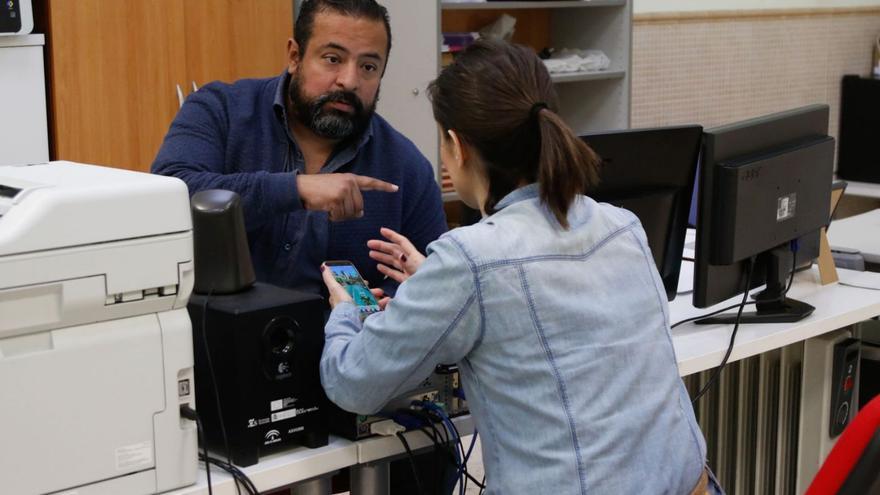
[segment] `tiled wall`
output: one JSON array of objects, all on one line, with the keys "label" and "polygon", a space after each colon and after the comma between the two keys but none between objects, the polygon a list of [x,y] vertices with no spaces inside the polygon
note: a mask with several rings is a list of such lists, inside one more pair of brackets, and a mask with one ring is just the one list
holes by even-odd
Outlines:
[{"label": "tiled wall", "polygon": [[845,74],[867,75],[870,71],[873,41],[880,33],[880,9],[755,12],[697,15],[636,16],[634,21],[632,67],[632,128],[693,123],[709,127],[813,103],[830,104],[830,134],[837,135],[841,77]]}]

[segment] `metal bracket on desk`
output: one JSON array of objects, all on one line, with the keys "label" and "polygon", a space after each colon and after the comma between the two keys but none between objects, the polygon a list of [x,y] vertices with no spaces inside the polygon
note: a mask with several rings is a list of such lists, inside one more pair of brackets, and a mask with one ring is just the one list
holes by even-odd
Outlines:
[{"label": "metal bracket on desk", "polygon": [[389,495],[390,491],[390,465],[388,461],[372,463],[358,465],[350,467],[350,481],[351,495]]},{"label": "metal bracket on desk", "polygon": [[331,472],[315,478],[297,483],[290,488],[290,495],[329,495],[332,493],[331,482],[331,478],[337,472]]}]

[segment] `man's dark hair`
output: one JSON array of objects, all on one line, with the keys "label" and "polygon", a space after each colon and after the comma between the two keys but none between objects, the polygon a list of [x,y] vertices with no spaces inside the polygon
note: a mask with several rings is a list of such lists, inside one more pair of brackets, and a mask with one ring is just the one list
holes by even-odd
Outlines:
[{"label": "man's dark hair", "polygon": [[300,54],[304,54],[312,34],[314,21],[317,14],[329,12],[357,18],[362,18],[383,23],[387,34],[387,42],[386,57],[390,53],[391,45],[391,33],[389,16],[386,8],[380,5],[374,0],[303,0],[294,28],[294,38],[299,48]]}]

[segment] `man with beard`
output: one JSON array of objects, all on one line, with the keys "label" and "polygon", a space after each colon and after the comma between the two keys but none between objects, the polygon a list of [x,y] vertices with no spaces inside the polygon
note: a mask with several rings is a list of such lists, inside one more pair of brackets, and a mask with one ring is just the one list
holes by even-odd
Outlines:
[{"label": "man with beard", "polygon": [[305,289],[318,293],[324,286],[319,270],[321,262],[331,259],[350,259],[372,286],[393,290],[397,284],[384,278],[368,255],[367,240],[380,237],[379,227],[387,227],[406,235],[423,253],[426,245],[446,230],[442,201],[432,167],[416,147],[374,111],[392,43],[387,10],[372,0],[312,0],[304,2],[296,22],[294,39],[288,40],[288,68],[277,78],[241,80],[231,84],[211,82],[189,96],[176,117],[153,164],[152,172],[177,177],[187,182],[191,194],[203,189],[225,189],[237,192],[242,199],[249,244],[258,280],[278,285]]}]

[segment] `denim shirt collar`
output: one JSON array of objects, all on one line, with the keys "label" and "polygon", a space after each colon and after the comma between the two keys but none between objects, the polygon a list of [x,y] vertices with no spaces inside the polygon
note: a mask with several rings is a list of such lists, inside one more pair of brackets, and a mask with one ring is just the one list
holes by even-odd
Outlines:
[{"label": "denim shirt collar", "polygon": [[537,198],[539,195],[539,187],[538,183],[533,183],[514,190],[502,198],[495,206],[495,211],[500,210],[515,203],[526,200]]},{"label": "denim shirt collar", "polygon": [[[341,148],[335,150],[321,171],[330,172],[334,172],[344,165],[352,161],[360,150],[371,138],[373,134],[373,124],[374,116],[370,120],[366,128],[356,141],[350,141]],[[290,132],[288,123],[289,119],[286,106],[286,96],[290,78],[290,74],[285,70],[277,79],[277,84],[273,101],[273,107],[275,114],[283,128],[287,136],[297,149],[297,162],[302,161],[296,140]]]}]

